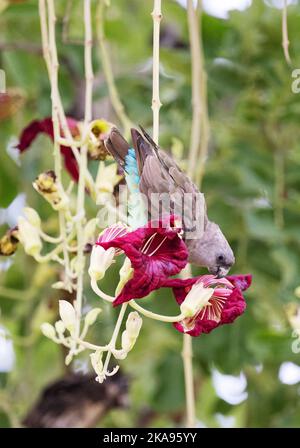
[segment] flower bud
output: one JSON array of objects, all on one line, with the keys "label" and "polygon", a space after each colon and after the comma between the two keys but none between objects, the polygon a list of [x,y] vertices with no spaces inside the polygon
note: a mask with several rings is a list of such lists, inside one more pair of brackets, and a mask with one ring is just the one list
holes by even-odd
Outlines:
[{"label": "flower bud", "polygon": [[142,319],[138,313],[136,312],[131,312],[128,316],[126,324],[126,330],[122,333],[121,342],[122,349],[126,352],[129,352],[133,347],[138,337],[142,324]]},{"label": "flower bud", "polygon": [[112,126],[112,124],[103,119],[99,119],[91,122],[90,126],[90,130],[88,142],[88,155],[90,159],[97,160],[104,160],[110,155],[105,146],[104,141],[107,137],[110,130]]},{"label": "flower bud", "polygon": [[126,283],[133,277],[133,273],[134,271],[132,267],[131,266],[131,262],[130,260],[127,256],[119,272],[120,278],[119,282],[116,289],[115,294],[116,296],[119,295]]},{"label": "flower bud", "polygon": [[1,237],[0,242],[0,255],[4,256],[8,256],[13,255],[16,251],[19,243],[18,232],[17,228],[12,228],[14,229],[10,229]]},{"label": "flower bud", "polygon": [[98,376],[96,379],[97,380],[98,379],[100,383],[102,378],[103,376],[103,364],[102,360],[103,352],[100,350],[96,350],[95,352],[90,355],[92,367],[93,367],[95,371]]},{"label": "flower bud", "polygon": [[126,326],[126,330],[130,338],[137,338],[139,334],[142,324],[142,319],[140,315],[135,311],[136,312],[130,312],[127,319]]},{"label": "flower bud", "polygon": [[59,300],[59,314],[62,321],[66,328],[67,329],[71,332],[72,332],[75,326],[76,320],[76,313],[74,307],[67,301],[63,300]]},{"label": "flower bud", "polygon": [[126,330],[122,333],[121,339],[121,343],[122,349],[126,352],[128,352],[133,348],[135,341],[136,340],[132,340],[129,336]]},{"label": "flower bud", "polygon": [[62,186],[57,180],[56,173],[51,170],[40,174],[33,183],[33,187],[52,205],[53,209],[57,210],[61,210],[66,209],[69,203],[69,199],[64,191]]},{"label": "flower bud", "polygon": [[108,165],[105,165],[104,162],[100,162],[97,175],[95,185],[96,183],[96,188],[98,193],[113,193],[115,187],[120,181],[124,177],[118,173],[118,167],[116,163],[112,163]]},{"label": "flower bud", "polygon": [[66,328],[62,320],[58,320],[55,324],[55,328],[58,334],[62,334],[64,333]]},{"label": "flower bud", "polygon": [[101,312],[102,310],[99,308],[94,308],[87,313],[85,317],[85,324],[88,326],[90,326],[94,324],[95,323],[98,316]]},{"label": "flower bud", "polygon": [[115,250],[114,248],[110,248],[106,250],[100,246],[94,245],[91,253],[90,260],[90,264],[88,272],[91,278],[97,281],[102,279],[104,276],[106,271],[111,265],[114,262]]},{"label": "flower bud", "polygon": [[32,256],[35,256],[39,254],[42,248],[42,244],[37,228],[32,225],[31,223],[21,216],[18,219],[18,231],[19,239],[23,246],[26,253]]},{"label": "flower bud", "polygon": [[300,299],[300,286],[299,286],[295,289],[294,293],[298,299],[299,297]]},{"label": "flower bud", "polygon": [[23,209],[23,213],[28,222],[33,226],[39,229],[41,226],[41,220],[38,214],[34,209],[29,207],[26,207]]},{"label": "flower bud", "polygon": [[212,296],[214,292],[214,288],[205,288],[201,282],[200,283],[194,284],[183,302],[180,307],[181,313],[186,317],[192,317],[198,313],[202,308],[208,305],[209,301]]},{"label": "flower bud", "polygon": [[54,339],[56,336],[55,328],[50,324],[46,322],[42,324],[40,328],[44,336],[50,339]]}]

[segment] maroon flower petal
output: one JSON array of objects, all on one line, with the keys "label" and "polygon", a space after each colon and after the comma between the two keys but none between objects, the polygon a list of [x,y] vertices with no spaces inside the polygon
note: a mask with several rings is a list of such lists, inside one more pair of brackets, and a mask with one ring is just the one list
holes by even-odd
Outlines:
[{"label": "maroon flower petal", "polygon": [[233,275],[225,277],[233,284],[233,285],[237,287],[242,291],[246,290],[247,289],[251,286],[252,280],[252,275],[250,274],[246,274],[244,275]]},{"label": "maroon flower petal", "polygon": [[[42,133],[48,135],[53,141],[54,137],[52,118],[48,117],[42,120],[35,120],[30,123],[27,127],[23,129],[19,139],[19,143],[17,147],[21,153],[28,149],[33,141],[38,135]],[[62,146],[60,148],[63,156],[66,169],[74,180],[77,182],[79,177],[78,166],[74,156],[70,147]],[[72,118],[68,117],[67,119],[67,123],[73,137],[79,135],[79,130],[77,125],[77,121]]]},{"label": "maroon flower petal", "polygon": [[113,303],[115,306],[130,300],[144,297],[154,290],[163,286],[168,277],[178,273],[186,266],[188,255],[187,249],[179,234],[182,229],[174,227],[175,223],[175,217],[170,216],[170,226],[167,226],[167,220],[156,222],[152,221],[145,226],[111,241],[98,243],[105,249],[112,247],[122,249],[130,260],[134,270],[132,279],[128,281]]},{"label": "maroon flower petal", "polygon": [[[176,329],[182,333],[186,333],[192,336],[198,336],[202,333],[208,333],[219,326],[225,324],[231,323],[245,311],[246,305],[242,292],[250,286],[252,278],[251,274],[245,275],[227,276],[226,278],[233,286],[230,295],[224,293],[224,304],[219,321],[210,319],[207,318],[207,313],[200,312],[196,317],[179,322],[173,324]],[[164,285],[172,287],[177,303],[181,304],[195,283],[200,281],[205,276],[199,276],[199,277],[182,280],[183,279],[169,279]],[[221,288],[216,288],[216,292],[222,293],[223,284]],[[218,280],[216,277],[215,283],[217,286]],[[190,326],[191,330],[187,330]]]}]

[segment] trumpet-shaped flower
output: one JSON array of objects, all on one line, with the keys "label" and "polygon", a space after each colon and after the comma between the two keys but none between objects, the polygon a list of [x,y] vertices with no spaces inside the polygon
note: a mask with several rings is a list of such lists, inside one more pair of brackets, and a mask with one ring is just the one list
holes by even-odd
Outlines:
[{"label": "trumpet-shaped flower", "polygon": [[[27,127],[23,129],[19,139],[19,143],[17,147],[21,153],[29,148],[31,144],[40,133],[45,134],[49,136],[54,141],[54,133],[52,119],[51,117],[47,117],[41,120],[35,120],[30,123]],[[61,145],[60,148],[61,153],[64,159],[65,167],[69,173],[72,178],[77,182],[79,177],[79,172],[77,163],[72,151],[70,147]],[[71,133],[73,138],[79,137],[80,133],[78,126],[78,122],[74,119],[69,117],[67,119],[67,124]]]},{"label": "trumpet-shaped flower", "polygon": [[[250,286],[251,282],[251,275],[247,275],[229,276],[225,278],[217,278],[212,275],[205,275],[184,280],[180,279],[171,279],[166,282],[165,286],[172,287],[175,297],[181,308],[181,311],[187,316],[182,320],[174,324],[175,328],[181,332],[190,334],[192,336],[198,336],[202,333],[208,333],[217,327],[227,323],[231,323],[244,312],[246,305],[242,292]],[[205,295],[203,289],[207,289],[208,293]]]},{"label": "trumpet-shaped flower", "polygon": [[128,227],[122,224],[118,223],[109,227],[102,232],[99,236],[97,241],[92,250],[90,260],[90,264],[88,272],[92,280],[100,281],[104,276],[106,271],[111,265],[114,261],[115,256],[116,256],[123,252],[112,247],[106,249],[102,247],[102,243],[107,243],[111,240],[122,237],[124,235],[128,232]]},{"label": "trumpet-shaped flower", "polygon": [[114,306],[118,305],[124,302],[144,297],[154,290],[163,286],[165,282],[170,276],[178,274],[185,266],[187,262],[188,254],[186,247],[180,236],[181,228],[176,227],[174,215],[163,220],[157,221],[151,221],[146,225],[134,231],[106,242],[100,240],[96,243],[105,249],[114,248],[124,251],[127,256],[130,260],[133,271],[133,275],[125,285],[114,301]]}]

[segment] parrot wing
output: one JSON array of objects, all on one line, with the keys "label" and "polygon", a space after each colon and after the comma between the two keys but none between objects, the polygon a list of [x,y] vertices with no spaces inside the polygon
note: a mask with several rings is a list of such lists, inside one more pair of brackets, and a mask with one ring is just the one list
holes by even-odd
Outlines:
[{"label": "parrot wing", "polygon": [[140,175],[140,180],[139,187],[141,192],[147,196],[148,200],[148,211],[153,216],[154,212],[158,217],[161,210],[167,214],[172,214],[179,215],[182,219],[184,230],[192,232],[196,225],[200,226],[200,230],[202,235],[207,220],[206,213],[206,208],[204,196],[189,178],[178,166],[171,156],[157,146],[146,132],[142,128],[143,136],[136,129],[132,129],[132,139],[138,163]]}]

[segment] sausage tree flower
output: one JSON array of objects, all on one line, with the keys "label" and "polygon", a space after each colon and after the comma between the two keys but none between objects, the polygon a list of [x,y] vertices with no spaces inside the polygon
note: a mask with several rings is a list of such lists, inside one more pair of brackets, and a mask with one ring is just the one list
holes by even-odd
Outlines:
[{"label": "sausage tree flower", "polygon": [[[104,145],[104,141],[109,131],[113,125],[105,120],[99,119],[91,122],[90,131],[88,137],[88,158],[95,160],[105,160],[108,154],[108,153]],[[46,134],[54,141],[54,131],[51,117],[47,117],[41,120],[35,120],[30,123],[23,130],[20,136],[18,145],[16,147],[21,153],[27,150],[35,139],[40,134]],[[63,157],[65,166],[66,169],[74,181],[78,182],[79,176],[79,171],[77,162],[71,148],[68,146],[60,145],[60,151]],[[78,140],[80,139],[82,135],[83,123],[71,117],[67,117],[66,119],[68,127],[73,139]],[[61,130],[62,137],[64,137],[63,131]]]},{"label": "sausage tree flower", "polygon": [[112,247],[106,249],[102,247],[102,244],[107,243],[111,240],[122,237],[129,231],[128,227],[120,223],[116,224],[111,226],[106,229],[100,234],[96,243],[93,247],[91,254],[90,260],[90,264],[88,272],[92,280],[99,281],[104,277],[105,273],[114,261],[114,257],[122,253],[122,251]]},{"label": "sausage tree flower", "polygon": [[[27,150],[38,135],[42,133],[48,135],[54,141],[54,133],[52,119],[51,117],[47,117],[41,120],[35,120],[31,122],[28,126],[24,128],[20,136],[19,141],[17,148],[21,153]],[[79,178],[79,172],[77,163],[72,151],[70,147],[61,145],[60,148],[61,153],[64,159],[65,167],[68,172],[73,179],[77,182]],[[80,132],[77,120],[67,116],[67,124],[73,138],[79,138]]]},{"label": "sausage tree flower", "polygon": [[106,242],[99,240],[96,244],[107,250],[111,248],[116,248],[125,252],[130,261],[133,272],[131,277],[117,296],[113,303],[115,306],[125,302],[147,296],[150,292],[163,286],[165,282],[170,276],[178,274],[185,266],[187,262],[188,254],[186,247],[180,236],[181,228],[176,226],[176,221],[174,215],[159,221],[152,221],[136,230]]},{"label": "sausage tree flower", "polygon": [[[198,336],[202,333],[208,333],[217,327],[227,323],[231,323],[244,312],[246,305],[242,292],[250,286],[251,282],[251,275],[228,276],[225,278],[218,278],[212,275],[205,275],[187,279],[171,279],[166,282],[164,286],[172,287],[177,303],[180,305],[181,311],[186,317],[182,320],[174,324],[175,328],[181,332],[186,333],[192,336]],[[205,288],[208,292],[205,294]]]}]

